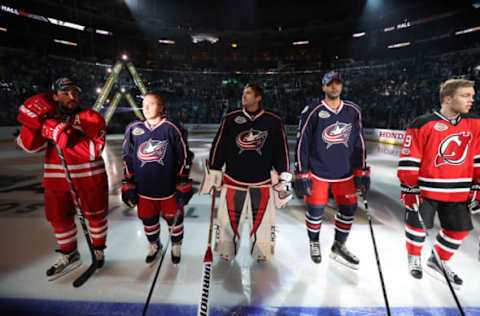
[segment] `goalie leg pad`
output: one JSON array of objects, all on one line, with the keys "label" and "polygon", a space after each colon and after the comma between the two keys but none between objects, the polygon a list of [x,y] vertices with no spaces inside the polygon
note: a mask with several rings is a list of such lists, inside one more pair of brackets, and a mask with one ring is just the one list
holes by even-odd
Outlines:
[{"label": "goalie leg pad", "polygon": [[233,187],[229,185],[222,186],[218,210],[214,250],[215,254],[226,260],[232,260],[236,255],[239,246],[240,238],[240,231],[245,215],[244,211],[247,193],[244,189]]},{"label": "goalie leg pad", "polygon": [[251,256],[258,261],[269,261],[274,258],[275,248],[275,208],[273,196],[274,196],[272,188],[268,186],[269,187],[250,187],[247,199],[247,210],[251,229],[250,234],[250,246]]}]

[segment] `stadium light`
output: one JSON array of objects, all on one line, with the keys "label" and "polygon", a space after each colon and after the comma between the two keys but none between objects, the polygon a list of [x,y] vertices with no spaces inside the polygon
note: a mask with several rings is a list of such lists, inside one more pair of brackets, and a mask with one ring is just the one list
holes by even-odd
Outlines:
[{"label": "stadium light", "polygon": [[65,45],[72,46],[78,46],[78,44],[74,42],[66,41],[64,40],[54,39],[54,42]]},{"label": "stadium light", "polygon": [[125,93],[126,91],[127,90],[123,87],[120,89],[121,93]]},{"label": "stadium light", "polygon": [[174,45],[175,43],[175,41],[171,40],[159,40],[159,43],[171,45]]},{"label": "stadium light", "polygon": [[366,35],[366,33],[364,32],[357,32],[359,33],[354,33],[352,36],[355,38],[362,37]]},{"label": "stadium light", "polygon": [[232,43],[231,46],[233,48],[237,48],[238,46],[238,44],[236,43]]},{"label": "stadium light", "polygon": [[121,58],[123,58],[121,59],[125,61],[128,60],[128,55],[126,54],[122,54]]},{"label": "stadium light", "polygon": [[311,42],[307,41],[295,41],[297,42],[293,42],[292,45],[296,46],[297,45],[307,45]]},{"label": "stadium light", "polygon": [[478,26],[476,27],[467,29],[455,32],[455,35],[459,35],[473,32],[478,31],[480,30],[480,26]]},{"label": "stadium light", "polygon": [[94,31],[98,34],[112,36],[113,34],[112,32],[104,30],[98,29],[97,29]]},{"label": "stadium light", "polygon": [[0,31],[7,32],[7,28],[0,27]]},{"label": "stadium light", "polygon": [[412,44],[409,42],[403,42],[401,43],[393,44],[388,46],[389,49],[396,48],[400,48],[409,46]]},{"label": "stadium light", "polygon": [[476,2],[471,5],[476,9],[480,8],[480,2]]},{"label": "stadium light", "polygon": [[112,68],[110,67],[109,67],[106,69],[107,73],[111,73],[112,72]]}]

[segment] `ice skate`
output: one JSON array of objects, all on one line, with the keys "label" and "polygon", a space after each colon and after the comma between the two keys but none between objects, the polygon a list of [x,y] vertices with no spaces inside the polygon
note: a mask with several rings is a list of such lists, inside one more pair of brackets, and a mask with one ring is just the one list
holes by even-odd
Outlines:
[{"label": "ice skate", "polygon": [[319,241],[312,241],[311,239],[310,244],[310,255],[313,262],[317,264],[321,263],[321,258],[322,260],[321,253],[320,245]]},{"label": "ice skate", "polygon": [[171,255],[171,259],[173,264],[179,264],[181,259],[181,243],[172,243]]},{"label": "ice skate", "polygon": [[[427,262],[427,267],[429,267],[428,271],[431,276],[445,283],[446,281],[444,275],[442,271],[442,265],[438,263],[435,255],[433,252]],[[459,289],[462,284],[463,284],[463,280],[454,272],[447,266],[447,262],[442,260],[443,266],[451,284],[455,289]]]},{"label": "ice skate", "polygon": [[96,257],[97,261],[97,268],[101,268],[103,267],[105,262],[104,255],[104,250],[97,249],[93,251]]},{"label": "ice skate", "polygon": [[414,255],[408,254],[408,266],[410,273],[414,278],[418,279],[422,279],[423,275],[422,267],[421,262],[421,257],[419,254],[418,256]]},{"label": "ice skate", "polygon": [[330,258],[350,268],[357,270],[359,267],[359,262],[358,258],[347,249],[345,245],[337,241],[334,241],[334,242],[331,249]]},{"label": "ice skate", "polygon": [[147,264],[149,264],[153,262],[156,258],[159,252],[161,252],[163,247],[159,240],[155,241],[157,242],[150,243],[149,247],[149,251],[145,260]]},{"label": "ice skate", "polygon": [[74,270],[80,266],[82,262],[81,263],[79,251],[75,250],[65,255],[61,250],[55,250],[60,253],[61,253],[60,257],[57,259],[56,263],[47,270],[46,273],[49,281],[52,281]]}]

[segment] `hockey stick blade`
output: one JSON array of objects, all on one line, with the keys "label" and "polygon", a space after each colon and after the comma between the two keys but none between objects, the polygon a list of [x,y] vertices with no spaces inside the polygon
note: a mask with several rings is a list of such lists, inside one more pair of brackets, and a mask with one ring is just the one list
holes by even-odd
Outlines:
[{"label": "hockey stick blade", "polygon": [[203,267],[202,278],[202,292],[198,308],[197,316],[208,316],[209,296],[210,292],[211,272],[211,268],[213,256],[210,245],[205,254]]},{"label": "hockey stick blade", "polygon": [[97,269],[97,262],[92,262],[92,263],[87,270],[82,273],[73,283],[73,285],[76,289],[77,288],[83,285],[94,273]]}]

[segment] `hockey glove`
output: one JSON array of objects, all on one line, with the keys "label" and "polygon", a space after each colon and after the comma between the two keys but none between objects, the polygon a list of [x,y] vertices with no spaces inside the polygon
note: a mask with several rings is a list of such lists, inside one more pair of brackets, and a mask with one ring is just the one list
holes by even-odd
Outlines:
[{"label": "hockey glove", "polygon": [[273,187],[274,193],[274,201],[277,208],[281,208],[285,207],[288,202],[292,197],[292,188],[291,184],[292,176],[289,172],[282,172],[278,178],[278,174],[274,186]]},{"label": "hockey glove", "polygon": [[220,189],[222,184],[223,178],[223,172],[219,170],[214,169],[210,169],[208,161],[206,160],[204,164],[204,173],[202,181],[200,186],[199,193],[200,195],[209,194],[211,194],[210,193],[214,187],[218,190]]},{"label": "hockey glove", "polygon": [[59,120],[55,119],[47,119],[43,122],[41,133],[44,138],[49,139],[55,142],[60,148],[64,149],[67,145],[69,141],[73,142],[74,132],[72,128],[67,124]]},{"label": "hockey glove", "polygon": [[303,174],[297,173],[296,175],[295,184],[295,188],[300,196],[304,196],[311,197],[312,183],[311,177],[309,173]]},{"label": "hockey glove", "polygon": [[476,183],[471,186],[471,188],[467,203],[469,209],[471,213],[472,214],[476,214],[480,213],[480,183]]},{"label": "hockey glove", "polygon": [[[420,195],[420,190],[418,186],[413,187],[402,185],[401,186],[401,199],[406,208],[411,211],[417,211],[423,201]],[[415,203],[416,207],[413,207]]]},{"label": "hockey glove", "polygon": [[177,176],[177,180],[175,196],[178,204],[179,209],[188,204],[193,195],[192,186],[192,180],[184,176]]},{"label": "hockey glove", "polygon": [[34,96],[26,100],[23,105],[21,105],[19,109],[19,113],[17,119],[20,123],[26,126],[35,130],[40,130],[47,115],[53,112],[55,107],[55,103],[50,93],[42,93]]},{"label": "hockey glove", "polygon": [[370,184],[370,167],[366,166],[365,168],[360,168],[354,169],[354,180],[357,193],[358,192],[365,194],[368,192]]},{"label": "hockey glove", "polygon": [[125,204],[131,208],[132,208],[136,206],[138,202],[138,195],[136,191],[136,186],[134,182],[133,178],[126,178],[122,180],[122,200]]}]

